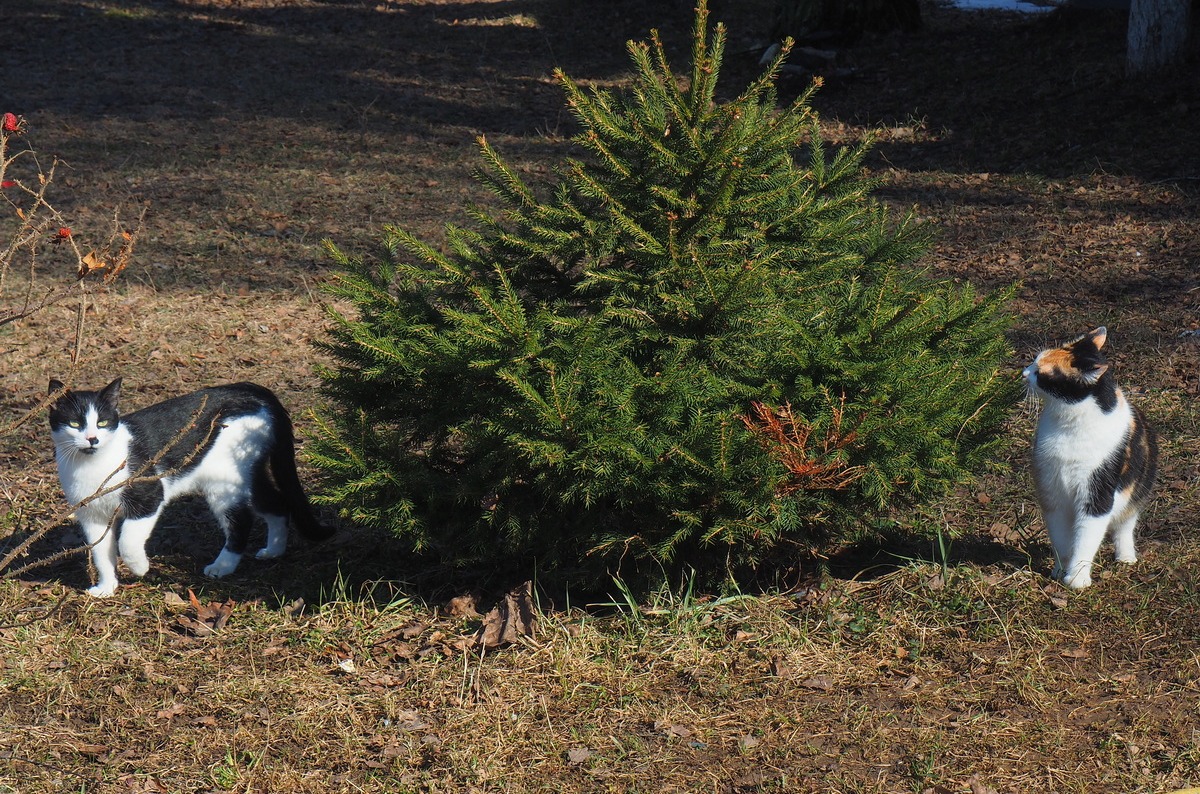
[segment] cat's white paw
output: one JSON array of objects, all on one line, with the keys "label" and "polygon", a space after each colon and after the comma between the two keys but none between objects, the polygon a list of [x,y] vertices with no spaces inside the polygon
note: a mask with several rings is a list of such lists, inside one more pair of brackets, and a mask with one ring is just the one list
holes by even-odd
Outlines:
[{"label": "cat's white paw", "polygon": [[221,578],[233,572],[237,567],[243,555],[231,552],[227,549],[222,549],[215,561],[204,568],[204,574],[211,578]]},{"label": "cat's white paw", "polygon": [[137,577],[143,577],[148,571],[150,567],[150,563],[146,555],[142,554],[137,556],[129,557],[124,558],[125,565],[132,574]]},{"label": "cat's white paw", "polygon": [[1121,554],[1123,553],[1118,552],[1115,557],[1117,562],[1130,565],[1134,564],[1139,560],[1135,553]]},{"label": "cat's white paw", "polygon": [[269,544],[256,553],[256,559],[266,560],[279,558],[286,552],[286,546],[273,546]]},{"label": "cat's white paw", "polygon": [[1092,583],[1092,579],[1089,572],[1085,572],[1081,571],[1063,580],[1063,584],[1067,587],[1073,590],[1081,590],[1089,587]]},{"label": "cat's white paw", "polygon": [[101,582],[87,589],[88,595],[98,598],[106,598],[112,596],[115,592],[117,588],[117,581],[111,582]]}]

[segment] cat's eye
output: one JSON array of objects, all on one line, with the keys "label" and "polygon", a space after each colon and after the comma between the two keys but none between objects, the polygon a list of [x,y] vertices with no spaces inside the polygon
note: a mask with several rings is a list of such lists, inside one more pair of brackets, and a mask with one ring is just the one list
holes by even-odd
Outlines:
[{"label": "cat's eye", "polygon": [[72,420],[68,422],[68,426],[74,429],[78,429],[82,427],[82,422]]},{"label": "cat's eye", "polygon": [[108,427],[111,423],[111,421],[106,419],[107,420],[101,420],[97,421],[97,427],[103,428]]}]

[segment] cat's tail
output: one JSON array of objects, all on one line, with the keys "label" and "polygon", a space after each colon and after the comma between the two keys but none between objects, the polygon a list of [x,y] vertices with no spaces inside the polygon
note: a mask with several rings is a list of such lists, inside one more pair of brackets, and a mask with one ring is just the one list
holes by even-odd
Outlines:
[{"label": "cat's tail", "polygon": [[310,503],[299,478],[295,456],[295,439],[293,426],[286,410],[276,398],[271,401],[275,422],[275,442],[270,452],[268,463],[271,476],[282,495],[289,512],[289,523],[301,536],[310,541],[324,540],[334,534],[334,529],[323,525],[314,514]]}]

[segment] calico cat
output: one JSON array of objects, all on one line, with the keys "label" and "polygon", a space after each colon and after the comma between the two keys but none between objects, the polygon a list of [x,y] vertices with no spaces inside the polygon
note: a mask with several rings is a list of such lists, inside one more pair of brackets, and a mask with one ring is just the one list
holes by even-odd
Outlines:
[{"label": "calico cat", "polygon": [[60,481],[91,548],[98,581],[87,591],[98,598],[113,595],[118,584],[116,565],[118,552],[131,572],[140,577],[150,568],[144,547],[165,505],[180,495],[203,495],[225,533],[225,546],[203,573],[218,578],[233,572],[242,558],[256,513],[267,524],[267,543],[256,555],[262,559],[279,557],[286,549],[289,525],[310,540],[320,540],[331,534],[314,516],[295,469],[293,426],[285,409],[270,389],[248,382],[202,389],[123,416],[117,411],[122,379],[118,378],[99,391],[70,391],[57,380],[50,380],[50,395],[60,395],[50,407],[49,419]]},{"label": "calico cat", "polygon": [[1042,399],[1042,409],[1035,433],[1033,464],[1037,493],[1055,556],[1053,576],[1074,590],[1090,586],[1093,559],[1107,534],[1112,537],[1117,562],[1136,563],[1134,531],[1140,513],[1149,500],[1157,468],[1158,448],[1156,433],[1118,387],[1111,368],[1102,351],[1107,338],[1106,328],[1100,327],[1062,346],[1042,351],[1023,373],[1030,391]]}]

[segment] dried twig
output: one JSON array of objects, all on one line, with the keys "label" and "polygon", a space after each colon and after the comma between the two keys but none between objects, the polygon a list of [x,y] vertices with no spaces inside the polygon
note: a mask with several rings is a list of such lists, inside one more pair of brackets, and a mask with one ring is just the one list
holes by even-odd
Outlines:
[{"label": "dried twig", "polygon": [[[7,113],[0,134],[0,211],[8,210],[18,220],[7,242],[0,242],[0,327],[31,317],[79,293],[76,323],[70,350],[72,374],[80,361],[85,335],[84,323],[89,295],[89,282],[99,276],[104,284],[111,283],[129,264],[147,212],[143,206],[133,229],[124,228],[118,212],[114,212],[112,228],[106,242],[97,248],[83,247],[64,216],[47,196],[61,162],[54,158],[46,168],[25,137],[25,120]],[[70,251],[75,265],[74,277],[64,284],[60,279],[40,293],[37,278],[45,250]],[[6,568],[39,539],[70,516],[69,509],[33,531],[26,539],[0,558],[0,570],[7,579],[37,565],[45,565],[64,555],[58,554],[11,571]],[[0,435],[8,435],[47,408],[56,395],[48,395],[28,412],[0,428]],[[161,452],[131,479],[111,487],[103,487],[80,505],[137,481],[157,464]],[[10,301],[9,289],[13,286],[8,276],[24,261],[25,288]],[[85,551],[89,546],[68,552]]]},{"label": "dried twig", "polygon": [[824,434],[814,440],[815,425],[794,413],[790,403],[776,409],[758,401],[751,404],[752,413],[741,417],[743,422],[781,462],[792,476],[780,486],[780,492],[786,494],[802,490],[843,490],[866,473],[865,467],[848,465],[840,453],[853,446],[857,439],[856,429],[842,430],[845,419],[845,395],[838,404],[831,406],[831,422]]}]

